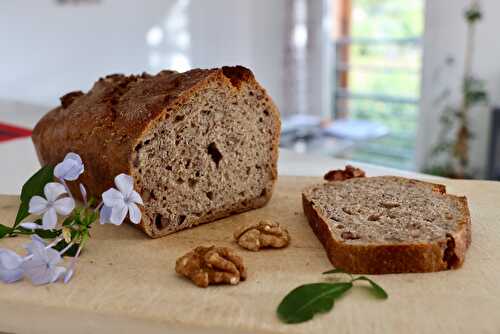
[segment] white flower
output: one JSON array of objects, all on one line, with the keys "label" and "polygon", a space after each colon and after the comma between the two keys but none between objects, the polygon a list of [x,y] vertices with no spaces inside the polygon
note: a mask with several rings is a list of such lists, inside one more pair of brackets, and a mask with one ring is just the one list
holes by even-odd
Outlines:
[{"label": "white flower", "polygon": [[19,226],[26,229],[30,230],[41,229],[42,227],[34,222],[27,221],[22,223]]},{"label": "white flower", "polygon": [[103,224],[110,223],[111,214],[112,212],[112,208],[105,205],[104,204],[100,210],[99,218],[100,220],[100,224]]},{"label": "white flower", "polygon": [[70,266],[66,271],[63,278],[63,281],[66,285],[70,281],[74,273],[74,267],[72,266]]},{"label": "white flower", "polygon": [[14,252],[8,249],[0,248],[0,280],[6,283],[12,283],[17,281],[21,279],[23,275],[23,271],[21,267],[23,260],[21,256]]},{"label": "white flower", "polygon": [[69,282],[73,276],[76,263],[81,252],[82,248],[82,244],[81,243],[76,253],[66,271],[64,275],[63,280],[65,284],[69,283]]},{"label": "white flower", "polygon": [[56,265],[62,260],[59,252],[50,247],[46,248],[45,244],[40,238],[32,238],[32,242],[25,246],[31,256],[24,261],[21,266],[25,276],[31,279],[32,283],[36,285],[40,285],[54,282],[64,275],[66,268]]},{"label": "white flower", "polygon": [[44,247],[48,246],[47,245],[47,243],[39,236],[35,234],[34,233],[31,237],[32,242],[23,245],[23,246],[27,251],[29,255],[33,254],[33,251],[35,244],[38,244]]},{"label": "white flower", "polygon": [[111,208],[111,213],[109,218],[109,222],[115,225],[120,225],[124,221],[128,211],[130,220],[135,224],[141,223],[141,212],[137,204],[143,205],[142,197],[133,189],[133,180],[131,176],[125,174],[121,174],[115,177],[115,185],[119,189],[111,188],[102,194],[102,196],[105,207]]},{"label": "white flower", "polygon": [[29,213],[36,214],[43,214],[41,229],[52,229],[56,227],[57,221],[57,214],[65,216],[71,213],[75,206],[75,201],[69,197],[58,198],[62,195],[66,194],[66,189],[61,183],[52,182],[45,185],[44,192],[46,199],[40,196],[34,196],[30,199],[29,206]]},{"label": "white flower", "polygon": [[71,152],[67,154],[62,162],[56,165],[54,169],[54,176],[62,180],[75,181],[84,171],[84,166],[81,157],[75,153]]}]

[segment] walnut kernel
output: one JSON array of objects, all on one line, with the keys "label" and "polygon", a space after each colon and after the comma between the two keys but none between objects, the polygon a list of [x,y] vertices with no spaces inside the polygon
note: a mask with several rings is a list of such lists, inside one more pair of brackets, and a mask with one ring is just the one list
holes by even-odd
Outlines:
[{"label": "walnut kernel", "polygon": [[351,165],[347,165],[344,170],[339,169],[337,170],[332,170],[328,172],[324,175],[324,179],[327,181],[343,181],[348,179],[361,177],[365,177],[365,172],[361,169],[354,167]]},{"label": "walnut kernel", "polygon": [[246,270],[243,263],[243,260],[230,249],[226,247],[215,247],[217,246],[206,247],[200,246],[189,252],[177,260],[175,269],[178,274],[187,277],[195,284],[200,287],[206,287],[211,284],[229,284],[234,285],[246,279]]},{"label": "walnut kernel", "polygon": [[287,246],[291,240],[287,229],[281,226],[280,224],[266,220],[245,226],[239,229],[234,232],[234,237],[239,246],[252,251],[257,251],[263,248],[282,248]]}]

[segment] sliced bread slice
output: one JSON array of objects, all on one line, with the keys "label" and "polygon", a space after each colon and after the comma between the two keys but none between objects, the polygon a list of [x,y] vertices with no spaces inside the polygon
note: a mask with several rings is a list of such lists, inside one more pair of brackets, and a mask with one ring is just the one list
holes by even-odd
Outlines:
[{"label": "sliced bread slice", "polygon": [[355,178],[312,186],[304,190],[302,195],[304,212],[314,232],[322,243],[332,264],[351,273],[376,274],[416,272],[431,272],[461,267],[464,260],[466,250],[471,242],[471,222],[466,198],[446,194],[446,186],[393,176]]}]

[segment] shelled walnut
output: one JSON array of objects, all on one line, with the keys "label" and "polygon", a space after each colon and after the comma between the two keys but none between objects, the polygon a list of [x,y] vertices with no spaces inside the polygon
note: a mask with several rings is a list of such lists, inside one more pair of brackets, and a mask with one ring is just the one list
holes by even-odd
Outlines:
[{"label": "shelled walnut", "polygon": [[343,181],[352,178],[365,177],[365,172],[361,169],[354,167],[351,165],[347,165],[344,170],[339,169],[337,170],[332,170],[328,172],[324,175],[324,179],[327,181]]},{"label": "shelled walnut", "polygon": [[291,240],[287,229],[281,226],[280,224],[266,220],[242,227],[234,232],[234,237],[239,246],[252,251],[257,251],[263,248],[282,248],[287,246]]},{"label": "shelled walnut", "polygon": [[178,274],[187,277],[195,284],[200,287],[207,287],[212,284],[228,284],[235,285],[245,280],[247,275],[242,258],[235,254],[231,249],[224,247],[215,247],[217,246],[206,247],[200,246],[189,252],[177,260],[175,269]]}]

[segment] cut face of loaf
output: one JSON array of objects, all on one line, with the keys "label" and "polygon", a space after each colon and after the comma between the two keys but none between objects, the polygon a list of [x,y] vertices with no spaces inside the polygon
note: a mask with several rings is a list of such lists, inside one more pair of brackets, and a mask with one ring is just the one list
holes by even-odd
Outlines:
[{"label": "cut face of loaf", "polygon": [[142,191],[143,197],[147,204],[144,211],[144,218],[152,229],[154,235],[169,233],[262,205],[269,199],[276,176],[276,140],[278,123],[272,106],[262,92],[254,87],[245,86],[236,91],[231,85],[222,85],[218,82],[212,82],[201,90],[195,93],[182,105],[175,110],[175,116],[167,119],[159,118],[143,136],[134,151],[132,175]]},{"label": "cut face of loaf", "polygon": [[240,66],[206,70],[197,69],[182,73],[163,71],[153,76],[145,74],[138,76],[111,75],[99,80],[88,93],[76,92],[70,93],[61,98],[61,106],[51,111],[40,120],[33,133],[33,140],[41,163],[55,165],[70,151],[80,154],[85,164],[85,171],[80,180],[87,188],[90,194],[96,197],[113,185],[113,178],[120,173],[132,174],[135,188],[144,200],[141,228],[151,237],[157,237],[244,211],[263,206],[270,199],[277,176],[277,163],[280,128],[279,113],[271,99],[257,82],[250,70]]},{"label": "cut face of loaf", "polygon": [[381,177],[356,178],[343,181],[337,181],[311,187],[303,191],[303,201],[304,211],[312,228],[324,246],[333,265],[353,273],[377,274],[384,273],[417,272],[428,272],[456,268],[462,264],[471,239],[469,211],[465,197],[458,197],[446,194],[444,186],[404,178],[387,176]]}]

